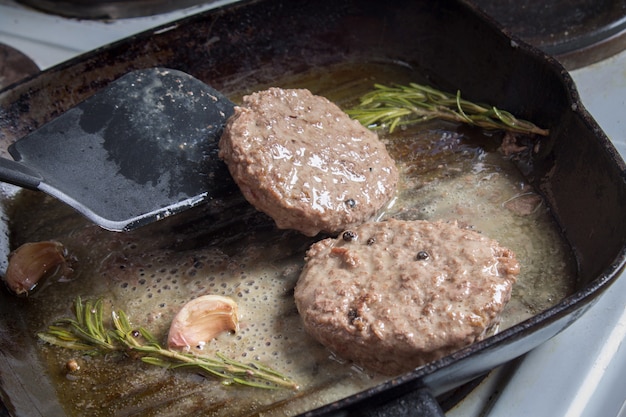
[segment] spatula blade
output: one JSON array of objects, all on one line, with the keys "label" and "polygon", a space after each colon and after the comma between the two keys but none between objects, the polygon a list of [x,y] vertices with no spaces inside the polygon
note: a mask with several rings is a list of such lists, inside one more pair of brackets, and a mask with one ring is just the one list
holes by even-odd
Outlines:
[{"label": "spatula blade", "polygon": [[119,231],[132,229],[182,211],[233,190],[235,186],[224,163],[218,159],[218,141],[226,121],[233,111],[233,103],[217,91],[186,73],[164,68],[151,68],[132,72],[114,81],[101,91],[12,145],[9,150],[15,160],[39,172],[44,179],[38,188],[70,205],[103,228]]}]

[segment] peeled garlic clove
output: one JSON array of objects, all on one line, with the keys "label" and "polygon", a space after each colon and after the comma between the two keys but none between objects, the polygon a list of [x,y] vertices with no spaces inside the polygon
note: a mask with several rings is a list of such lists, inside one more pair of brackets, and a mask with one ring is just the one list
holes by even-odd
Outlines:
[{"label": "peeled garlic clove", "polygon": [[67,253],[64,247],[60,242],[52,241],[43,241],[23,244],[9,255],[9,262],[4,280],[9,288],[17,295],[25,295],[34,290],[37,285],[41,283],[43,279],[53,275],[58,272],[64,275],[73,272],[67,261]]},{"label": "peeled garlic clove", "polygon": [[196,298],[185,304],[175,317],[171,324],[168,337],[168,348],[184,348],[188,350],[192,348],[201,348],[207,343],[221,333],[227,331],[237,332],[239,328],[238,310],[237,305],[233,300],[227,297],[216,295],[207,295]]}]

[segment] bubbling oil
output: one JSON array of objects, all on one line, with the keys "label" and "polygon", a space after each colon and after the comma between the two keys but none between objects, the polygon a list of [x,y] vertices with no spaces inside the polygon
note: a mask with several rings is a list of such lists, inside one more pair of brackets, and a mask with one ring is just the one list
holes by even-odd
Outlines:
[{"label": "bubbling oil", "polygon": [[[271,220],[248,205],[240,196],[225,196],[220,209],[198,208],[129,233],[107,232],[91,224],[70,209],[44,195],[25,191],[15,200],[11,214],[12,242],[16,246],[24,242],[57,239],[78,259],[72,279],[47,283],[28,299],[30,335],[44,330],[57,319],[70,316],[75,298],[104,300],[106,311],[125,310],[134,325],[146,327],[164,343],[169,325],[176,312],[188,301],[203,294],[216,294],[232,297],[239,305],[241,330],[235,334],[223,334],[202,348],[207,356],[217,352],[240,361],[253,360],[269,366],[297,381],[301,388],[297,393],[287,390],[269,391],[226,385],[193,373],[155,368],[124,356],[92,357],[50,346],[37,347],[67,415],[113,416],[118,415],[164,416],[188,414],[210,416],[293,415],[333,402],[389,379],[359,368],[338,358],[304,332],[293,299],[293,290],[303,264],[305,251],[316,239],[275,228]],[[379,219],[391,217],[406,219],[455,220],[496,240],[516,253],[521,265],[521,271],[500,327],[507,328],[555,304],[572,291],[575,279],[574,266],[569,250],[541,197],[527,184],[510,160],[497,151],[502,135],[445,123],[432,122],[381,136],[402,172],[398,193],[379,215]],[[398,65],[353,63],[293,76],[275,84],[285,88],[307,88],[345,107],[354,104],[354,99],[379,83],[421,81],[412,70]],[[80,371],[69,375],[62,370],[70,358],[81,364]]]}]

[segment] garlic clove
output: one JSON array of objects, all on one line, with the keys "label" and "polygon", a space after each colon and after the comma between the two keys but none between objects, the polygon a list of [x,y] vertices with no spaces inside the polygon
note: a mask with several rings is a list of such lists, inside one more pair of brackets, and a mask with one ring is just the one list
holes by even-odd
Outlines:
[{"label": "garlic clove", "polygon": [[62,243],[55,241],[42,241],[26,243],[20,246],[9,255],[9,262],[4,279],[8,287],[17,295],[27,295],[31,292],[46,278],[58,273],[67,276],[73,271],[68,262],[67,252]]},{"label": "garlic clove", "polygon": [[183,348],[187,350],[194,348],[201,348],[207,343],[225,331],[237,332],[239,328],[238,308],[236,303],[230,298],[218,295],[204,295],[185,304],[175,317],[171,324],[168,336],[168,348]]}]

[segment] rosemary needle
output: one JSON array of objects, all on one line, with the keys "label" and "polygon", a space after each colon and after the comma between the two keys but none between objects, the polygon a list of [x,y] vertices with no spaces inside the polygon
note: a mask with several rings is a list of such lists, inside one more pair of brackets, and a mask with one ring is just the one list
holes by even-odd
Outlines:
[{"label": "rosemary needle", "polygon": [[368,128],[387,129],[391,134],[397,127],[438,119],[468,124],[488,129],[506,130],[511,132],[547,136],[550,132],[528,121],[517,118],[510,113],[492,106],[480,105],[461,98],[460,91],[453,95],[431,87],[415,83],[390,87],[379,84],[374,84],[374,90],[362,96],[360,100],[360,104],[345,112]]},{"label": "rosemary needle", "polygon": [[133,328],[127,315],[122,311],[112,312],[113,329],[105,329],[102,300],[84,302],[78,297],[75,301],[74,307],[75,319],[68,318],[60,320],[49,327],[47,332],[39,333],[38,337],[45,342],[60,347],[83,351],[89,354],[95,354],[111,352],[134,352],[144,363],[172,369],[183,368],[192,368],[223,380],[226,385],[236,384],[265,389],[276,389],[281,388],[298,389],[298,385],[287,377],[258,363],[242,363],[228,358],[218,353],[215,358],[191,354],[161,347],[156,338],[145,328]]}]

